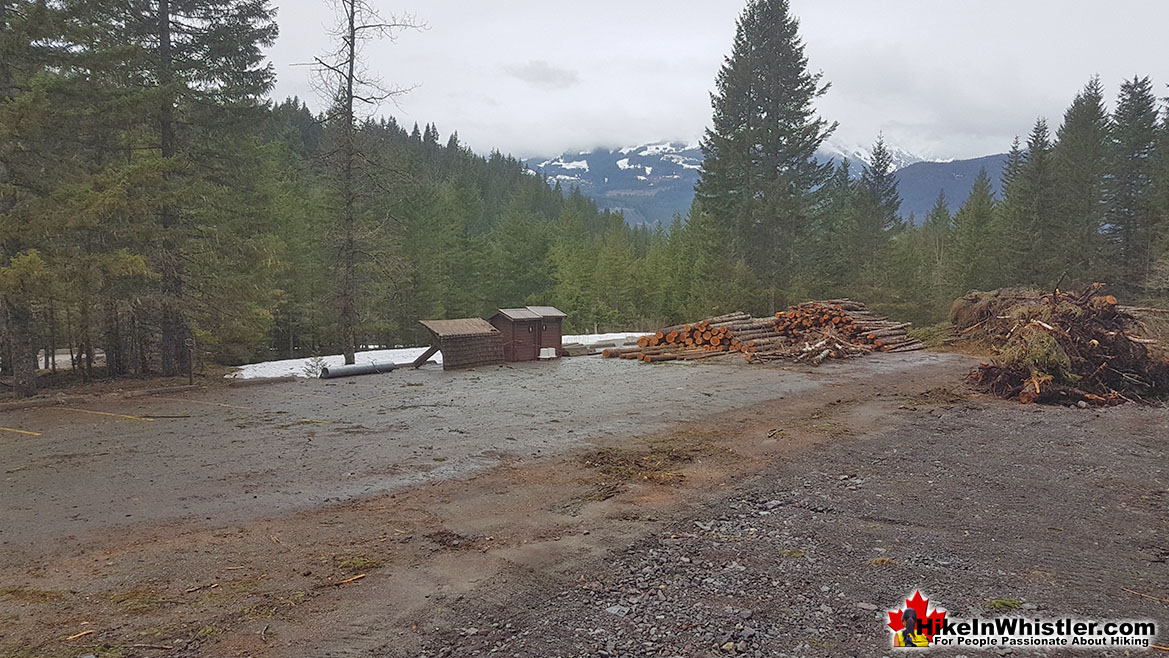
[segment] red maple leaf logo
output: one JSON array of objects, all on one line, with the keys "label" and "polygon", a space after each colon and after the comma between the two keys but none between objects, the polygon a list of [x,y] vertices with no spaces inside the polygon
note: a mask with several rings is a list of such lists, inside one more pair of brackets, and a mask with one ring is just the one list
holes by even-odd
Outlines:
[{"label": "red maple leaf logo", "polygon": [[905,609],[913,609],[921,623],[921,631],[931,643],[937,630],[941,629],[941,624],[946,615],[946,611],[935,609],[931,612],[927,612],[929,605],[929,600],[921,596],[920,591],[915,591],[913,598],[905,600],[906,608],[900,608],[895,611],[888,611],[889,620],[888,625],[894,633],[899,632],[904,629],[903,616]]}]

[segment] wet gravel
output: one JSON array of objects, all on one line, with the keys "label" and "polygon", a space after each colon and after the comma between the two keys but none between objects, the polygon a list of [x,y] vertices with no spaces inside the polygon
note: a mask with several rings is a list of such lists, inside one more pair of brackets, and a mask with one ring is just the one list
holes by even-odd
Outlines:
[{"label": "wet gravel", "polygon": [[993,600],[1010,601],[1030,616],[1152,619],[1169,629],[1169,605],[1127,593],[1125,588],[1169,599],[1169,410],[1129,406],[1104,412],[1028,407],[995,402],[909,408],[898,426],[865,438],[845,438],[826,449],[776,464],[696,508],[695,513],[614,554],[586,574],[568,571],[547,578],[519,573],[484,587],[497,595],[437,601],[448,612],[441,627],[428,638],[425,656],[877,656],[893,654],[885,614],[918,588],[953,616],[990,616]]}]

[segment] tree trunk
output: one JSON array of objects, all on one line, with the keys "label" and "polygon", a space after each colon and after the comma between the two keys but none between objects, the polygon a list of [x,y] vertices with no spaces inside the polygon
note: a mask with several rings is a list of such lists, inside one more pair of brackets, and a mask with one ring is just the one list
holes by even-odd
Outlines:
[{"label": "tree trunk", "polygon": [[[159,210],[163,234],[160,263],[162,303],[160,327],[161,331],[161,367],[163,376],[172,376],[181,374],[187,361],[186,341],[190,336],[189,326],[182,312],[181,302],[184,291],[182,267],[177,236],[178,222],[178,212],[172,205],[166,204]],[[174,130],[171,47],[170,13],[169,0],[158,0],[158,81],[162,92],[159,111],[160,148],[162,157],[168,159],[176,156],[176,148]]]},{"label": "tree trunk", "polygon": [[342,197],[343,205],[343,243],[342,247],[343,271],[340,314],[344,360],[345,364],[350,365],[355,363],[357,321],[356,261],[357,253],[355,217],[354,162],[356,157],[354,103],[357,25],[356,20],[357,0],[345,0],[344,5],[347,14],[345,115],[344,116]]},{"label": "tree trunk", "polygon": [[92,378],[94,364],[93,349],[91,337],[91,321],[88,282],[83,278],[79,307],[79,337],[81,352],[84,356],[82,367],[83,380],[87,382]]},{"label": "tree trunk", "polygon": [[7,324],[7,333],[11,354],[14,394],[19,397],[28,397],[36,393],[36,357],[32,310],[21,300],[15,300],[5,297],[4,302]]}]

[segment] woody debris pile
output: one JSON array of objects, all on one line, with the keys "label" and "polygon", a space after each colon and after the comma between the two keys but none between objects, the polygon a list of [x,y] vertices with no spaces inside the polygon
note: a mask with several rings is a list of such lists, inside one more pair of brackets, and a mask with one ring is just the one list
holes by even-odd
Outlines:
[{"label": "woody debris pile", "polygon": [[649,363],[665,361],[700,359],[740,352],[748,363],[755,363],[783,359],[816,365],[827,359],[842,359],[860,356],[876,351],[897,352],[924,349],[923,344],[907,336],[909,324],[890,321],[870,313],[862,303],[842,299],[806,303],[790,307],[772,317],[755,318],[740,312],[664,328],[651,335],[640,338],[637,347],[604,350],[605,358],[637,359]]},{"label": "woody debris pile", "polygon": [[1158,341],[1137,334],[1138,322],[1129,309],[1119,306],[1116,298],[1103,292],[1104,285],[1097,282],[1076,293],[1057,290],[1048,294],[1016,289],[974,293],[956,301],[951,312],[951,323],[961,336],[990,345],[996,356],[971,373],[971,382],[998,396],[1024,402],[1108,406],[1130,401],[1146,402],[1169,395],[1169,361],[1150,352]]}]

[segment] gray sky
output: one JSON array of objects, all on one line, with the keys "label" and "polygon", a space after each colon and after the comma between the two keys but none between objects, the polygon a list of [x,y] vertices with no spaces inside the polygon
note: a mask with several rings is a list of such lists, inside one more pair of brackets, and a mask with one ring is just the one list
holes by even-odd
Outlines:
[{"label": "gray sky", "polygon": [[[396,41],[371,44],[365,53],[369,66],[389,84],[416,88],[380,110],[407,126],[435,122],[443,138],[456,129],[462,141],[483,154],[493,148],[521,156],[546,155],[601,146],[615,147],[662,140],[696,141],[710,121],[709,95],[723,57],[729,53],[735,21],[745,3],[722,0],[590,0],[572,3],[507,0],[370,0],[386,14],[409,13],[428,25],[427,30],[402,33]],[[1169,63],[1160,34],[1169,23],[1169,3],[1158,0],[1095,2],[1059,0],[881,0],[792,0],[812,70],[821,70],[833,87],[818,103],[822,116],[840,123],[835,139],[846,145],[869,145],[881,131],[889,142],[929,159],[967,158],[1005,151],[1016,133],[1025,136],[1037,116],[1046,116],[1054,132],[1075,92],[1098,72],[1112,104],[1121,80],[1138,74],[1152,76],[1159,96],[1169,95]],[[326,32],[334,14],[325,0],[277,0],[281,37],[270,53],[278,75],[275,98],[297,94],[318,108],[305,68],[293,66],[330,47]]]}]

